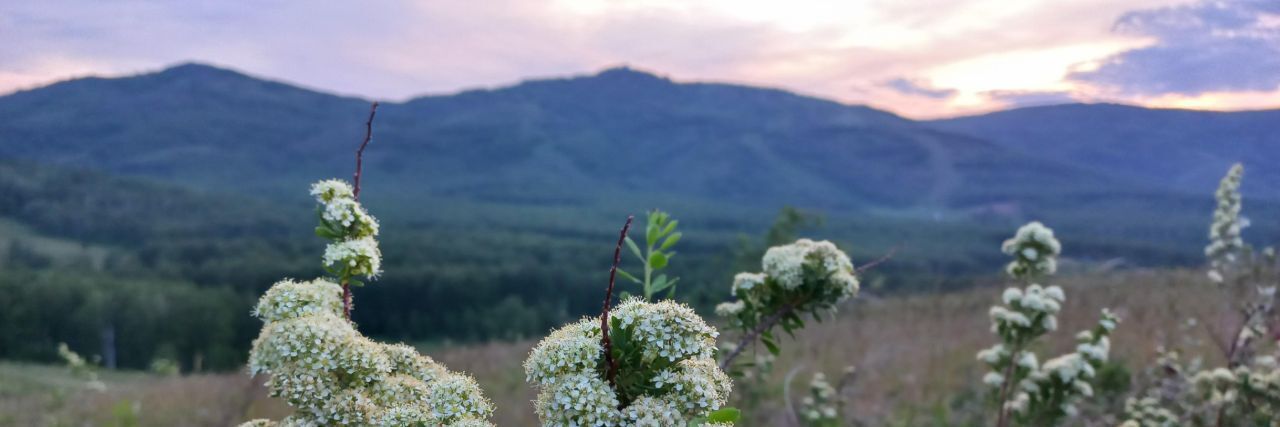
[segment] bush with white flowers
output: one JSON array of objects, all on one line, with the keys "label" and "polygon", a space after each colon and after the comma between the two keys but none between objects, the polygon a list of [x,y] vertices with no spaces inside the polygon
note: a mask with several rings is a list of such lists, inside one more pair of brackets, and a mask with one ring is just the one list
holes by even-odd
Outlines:
[{"label": "bush with white flowers", "polygon": [[808,313],[818,320],[820,314],[833,311],[837,305],[856,295],[860,287],[854,267],[849,257],[831,242],[800,239],[793,243],[769,248],[762,259],[762,273],[740,273],[735,276],[730,291],[735,300],[721,304],[715,308],[718,315],[727,318],[732,327],[739,329],[745,340],[734,346],[724,362],[725,366],[758,336],[771,353],[778,354],[778,347],[771,331],[774,325],[781,325],[785,331],[791,332],[804,326],[801,315]]},{"label": "bush with white flowers", "polygon": [[1239,190],[1245,170],[1237,163],[1228,170],[1215,195],[1217,203],[1212,219],[1205,254],[1209,262],[1208,281],[1237,306],[1238,318],[1231,319],[1232,328],[1228,335],[1220,337],[1224,366],[1205,368],[1199,359],[1181,364],[1176,349],[1160,349],[1161,356],[1145,388],[1131,406],[1125,426],[1174,425],[1210,426],[1275,426],[1280,417],[1280,369],[1271,353],[1280,355],[1280,343],[1266,337],[1275,334],[1277,293],[1276,286],[1280,279],[1280,266],[1274,249],[1268,248],[1258,253],[1244,242],[1241,231],[1249,222],[1241,216],[1243,200]]},{"label": "bush with white flowers", "polygon": [[524,364],[527,380],[539,389],[535,410],[544,426],[661,426],[684,425],[695,420],[715,423],[732,389],[732,382],[714,363],[716,329],[706,324],[689,306],[669,301],[651,303],[637,297],[624,301],[610,313],[609,334],[615,366],[610,378],[599,318],[587,318],[554,331],[533,349]]},{"label": "bush with white flowers", "polygon": [[[1033,426],[1050,426],[1078,413],[1076,405],[1079,400],[1093,395],[1092,381],[1098,368],[1107,360],[1110,347],[1109,336],[1119,320],[1109,311],[1104,310],[1098,326],[1077,336],[1079,343],[1075,351],[1040,363],[1036,353],[1031,348],[1040,338],[1058,328],[1057,314],[1066,300],[1064,291],[1059,287],[1029,283],[1025,288],[1009,287],[1002,294],[1002,305],[993,306],[989,312],[993,332],[1000,339],[999,343],[978,353],[977,358],[991,369],[983,378],[983,383],[992,388],[997,404],[997,426],[1003,427],[1015,423]],[[1054,274],[1061,247],[1052,230],[1036,221],[1019,228],[1014,237],[1004,242],[1002,250],[1015,258],[1006,268],[1006,273],[1014,278],[1029,282]]]},{"label": "bush with white flowers", "polygon": [[809,393],[801,399],[801,406],[798,414],[803,425],[810,427],[833,427],[841,425],[839,410],[840,400],[839,391],[827,379],[825,373],[818,372],[813,375],[809,385]]},{"label": "bush with white flowers", "polygon": [[[294,414],[282,421],[254,420],[243,426],[316,426],[320,425],[387,426],[485,426],[493,408],[471,377],[452,372],[408,346],[377,343],[361,335],[344,315],[344,288],[328,278],[305,282],[282,280],[264,293],[253,313],[265,324],[250,353],[249,367],[252,374],[270,374],[267,386],[272,396],[279,397],[295,409]],[[377,223],[354,199],[351,187],[341,180],[327,180],[312,186],[312,193],[322,205],[317,233],[332,240],[323,260],[326,267],[343,284],[357,275],[374,276],[379,272],[379,253],[374,238],[378,231]]]}]

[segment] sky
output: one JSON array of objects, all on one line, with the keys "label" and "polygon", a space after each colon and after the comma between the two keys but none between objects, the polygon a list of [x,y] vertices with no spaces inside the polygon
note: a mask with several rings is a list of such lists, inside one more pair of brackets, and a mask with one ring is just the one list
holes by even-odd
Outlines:
[{"label": "sky", "polygon": [[477,88],[506,86],[526,79],[590,74],[612,66],[627,65],[682,81],[713,81],[776,87],[848,103],[870,105],[914,118],[939,118],[1022,106],[1072,102],[1120,102],[1147,106],[1227,110],[1280,108],[1280,0],[584,0],[358,1],[262,0],[256,1],[50,0],[0,3],[0,95],[85,75],[115,76],[154,71],[182,62],[203,62],[328,92],[394,101]]}]

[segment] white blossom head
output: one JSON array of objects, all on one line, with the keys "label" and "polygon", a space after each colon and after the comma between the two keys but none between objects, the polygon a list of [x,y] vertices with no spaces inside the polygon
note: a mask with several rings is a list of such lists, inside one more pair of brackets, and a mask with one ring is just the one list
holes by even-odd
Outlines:
[{"label": "white blossom head", "polygon": [[353,188],[345,180],[335,179],[327,179],[312,184],[310,194],[315,197],[318,203],[322,204],[326,204],[339,199],[354,199],[354,193]]},{"label": "white blossom head", "polygon": [[325,280],[316,280],[309,282],[296,282],[288,279],[275,283],[261,298],[252,313],[267,323],[283,320],[324,313],[337,314],[341,313],[342,307],[341,295],[342,291],[340,286]]},{"label": "white blossom head", "polygon": [[716,330],[707,324],[688,306],[670,301],[652,303],[636,298],[625,300],[610,313],[610,339],[617,358],[617,385],[610,384],[603,366],[604,358],[599,319],[584,319],[554,331],[533,349],[524,364],[527,380],[540,390],[534,408],[544,425],[683,425],[692,419],[718,409],[726,403],[732,383],[713,361]]},{"label": "white blossom head", "polygon": [[250,353],[249,365],[251,373],[271,373],[267,386],[272,396],[279,397],[295,409],[295,415],[277,424],[250,424],[257,425],[450,425],[456,422],[482,423],[492,412],[492,406],[469,377],[451,372],[407,346],[379,344],[359,334],[350,322],[341,317],[340,288],[333,283],[320,280],[302,283],[286,280],[276,284],[262,297],[254,312],[265,324]]},{"label": "white blossom head", "polygon": [[1054,235],[1053,230],[1038,222],[1031,222],[1019,228],[1013,237],[1005,241],[1002,245],[1002,252],[1015,258],[1006,266],[1006,273],[1016,278],[1032,278],[1050,275],[1056,273],[1057,263],[1056,259],[1061,252],[1061,245]]},{"label": "white blossom head", "polygon": [[375,277],[381,273],[381,254],[377,241],[370,237],[360,238],[340,241],[329,244],[326,248],[323,259],[323,264],[334,274],[345,277],[356,276],[360,275],[370,277]]}]

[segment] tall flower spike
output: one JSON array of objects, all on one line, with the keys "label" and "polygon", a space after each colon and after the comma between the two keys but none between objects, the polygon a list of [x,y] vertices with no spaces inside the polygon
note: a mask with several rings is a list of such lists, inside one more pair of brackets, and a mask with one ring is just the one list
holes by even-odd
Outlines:
[{"label": "tall flower spike", "polygon": [[1239,254],[1245,245],[1241,236],[1242,229],[1248,225],[1248,221],[1241,217],[1242,207],[1242,199],[1239,189],[1242,182],[1244,170],[1242,165],[1238,163],[1233,165],[1222,179],[1215,195],[1217,203],[1209,231],[1209,243],[1205,249],[1205,254],[1211,263],[1210,278],[1219,283],[1223,281],[1223,270],[1238,260]]}]

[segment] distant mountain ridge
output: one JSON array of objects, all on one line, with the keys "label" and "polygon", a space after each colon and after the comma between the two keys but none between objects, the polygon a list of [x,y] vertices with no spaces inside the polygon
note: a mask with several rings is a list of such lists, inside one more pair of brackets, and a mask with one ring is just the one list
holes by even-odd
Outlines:
[{"label": "distant mountain ridge", "polygon": [[933,121],[928,123],[941,130],[980,137],[1010,148],[1061,160],[1074,166],[1162,188],[1194,194],[1212,192],[1224,170],[1232,163],[1243,162],[1248,170],[1245,191],[1254,197],[1280,198],[1280,148],[1280,109],[1232,112],[1167,109],[1152,109],[1116,104],[1067,104],[1052,106],[1030,107],[973,116]]},{"label": "distant mountain ridge", "polygon": [[[475,213],[448,206],[489,206],[495,218],[517,218],[526,209],[568,213],[637,212],[654,207],[680,206],[693,222],[732,228],[744,218],[764,218],[784,204],[816,209],[841,217],[895,218],[921,222],[982,222],[1007,227],[1028,219],[1044,219],[1081,234],[1119,241],[1134,234],[1153,242],[1181,241],[1196,253],[1215,183],[1231,159],[1241,155],[1250,167],[1246,196],[1273,195],[1280,180],[1265,163],[1280,151],[1274,140],[1280,121],[1267,122],[1274,112],[1242,113],[1169,112],[1103,105],[1031,108],[949,120],[917,122],[865,106],[853,106],[778,90],[709,83],[681,83],[625,67],[580,77],[534,80],[507,87],[424,97],[380,106],[366,160],[367,202],[385,217],[419,220],[430,210],[433,224],[449,223],[448,215],[474,219]],[[82,78],[0,97],[0,157],[161,180],[186,186],[304,203],[306,184],[322,177],[348,177],[368,109],[368,101],[322,93],[206,65],[186,64],[155,73],[122,78]],[[1192,141],[1220,133],[1248,143],[1228,146],[1187,142],[1171,147],[1164,141]],[[502,226],[529,226],[518,220],[498,219]]]},{"label": "distant mountain ridge", "polygon": [[[872,207],[940,209],[986,195],[966,194],[967,183],[983,184],[986,192],[1001,190],[974,166],[995,161],[1021,167],[1022,180],[1047,183],[1062,179],[1046,172],[1068,173],[1071,167],[1018,154],[986,141],[940,133],[883,111],[799,96],[784,91],[715,84],[680,84],[646,73],[620,67],[587,77],[530,81],[512,87],[414,99],[401,104],[384,104],[378,115],[375,146],[369,152],[370,180],[383,176],[396,191],[522,202],[583,200],[615,192],[665,193],[722,199],[737,203],[796,204],[838,208]],[[11,142],[0,149],[0,156],[105,170],[221,189],[292,190],[312,178],[350,169],[347,153],[358,139],[365,101],[322,94],[203,65],[187,64],[156,73],[124,78],[75,80],[0,98],[0,131]]]}]

